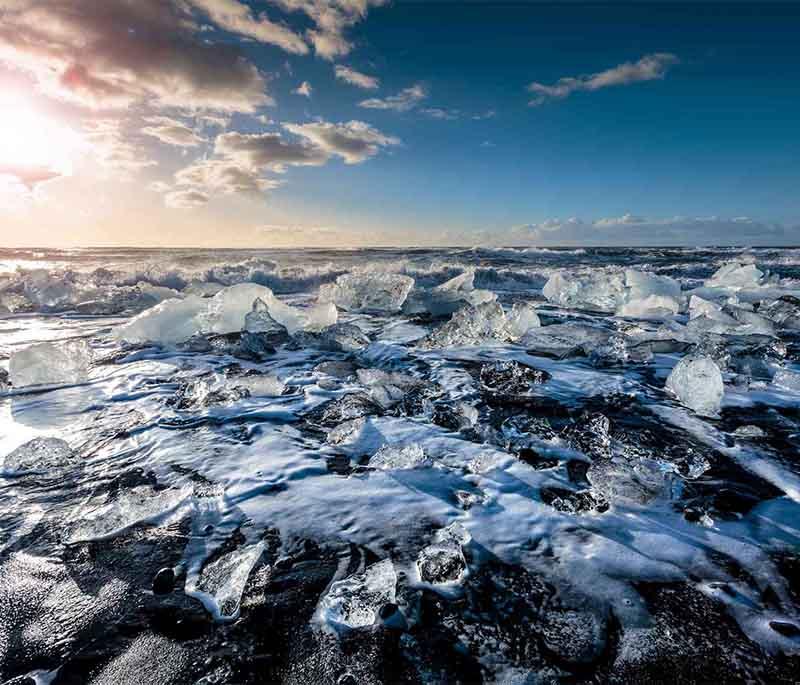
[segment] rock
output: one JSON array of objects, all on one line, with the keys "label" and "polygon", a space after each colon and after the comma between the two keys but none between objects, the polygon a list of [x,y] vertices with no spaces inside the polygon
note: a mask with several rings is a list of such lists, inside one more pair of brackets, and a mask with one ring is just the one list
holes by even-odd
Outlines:
[{"label": "rock", "polygon": [[527,366],[513,360],[494,362],[482,365],[480,371],[480,382],[483,389],[492,394],[510,398],[517,397],[529,397],[532,393],[533,388],[546,382],[550,379],[550,374],[542,370]]},{"label": "rock", "polygon": [[153,584],[152,589],[154,594],[159,595],[165,595],[170,593],[174,588],[176,579],[174,570],[171,568],[162,568],[157,573],[153,580]]}]

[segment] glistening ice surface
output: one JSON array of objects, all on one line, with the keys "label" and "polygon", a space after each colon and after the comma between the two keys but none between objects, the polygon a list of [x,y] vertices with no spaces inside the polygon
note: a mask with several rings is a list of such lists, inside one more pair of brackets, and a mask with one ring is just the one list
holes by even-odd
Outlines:
[{"label": "glistening ice surface", "polygon": [[699,681],[792,682],[800,666],[800,249],[616,250],[475,249],[467,250],[260,251],[0,251],[0,682],[75,683],[501,683]]}]

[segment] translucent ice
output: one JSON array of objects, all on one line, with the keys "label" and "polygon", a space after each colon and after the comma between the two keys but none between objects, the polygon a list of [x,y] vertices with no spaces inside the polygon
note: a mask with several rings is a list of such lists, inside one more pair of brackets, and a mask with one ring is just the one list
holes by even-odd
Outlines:
[{"label": "translucent ice", "polygon": [[708,279],[704,282],[706,287],[720,287],[736,289],[741,288],[751,288],[760,286],[764,282],[765,274],[757,268],[755,264],[744,261],[731,261],[722,266]]},{"label": "translucent ice", "polygon": [[626,269],[624,274],[626,287],[623,300],[617,310],[617,315],[622,316],[645,319],[655,319],[666,318],[678,313],[681,307],[682,300],[680,284],[672,278],[657,275],[632,269]]},{"label": "translucent ice", "polygon": [[402,399],[409,390],[420,385],[421,381],[405,374],[386,372],[376,369],[358,369],[357,374],[359,382],[369,388],[371,397],[384,408],[391,407]]},{"label": "translucent ice", "polygon": [[519,344],[536,353],[559,358],[577,353],[582,354],[589,354],[593,350],[607,344],[611,336],[610,331],[594,326],[572,322],[561,324],[554,324],[531,329],[520,339]]},{"label": "translucent ice", "polygon": [[294,341],[301,346],[336,352],[354,352],[360,350],[369,345],[370,341],[366,334],[356,324],[346,323],[339,323],[315,332],[302,331],[295,334]]},{"label": "translucent ice", "polygon": [[474,306],[486,302],[496,300],[496,296],[492,291],[475,289],[474,284],[475,274],[473,270],[469,270],[434,288],[428,289],[415,289],[408,297],[403,307],[403,311],[410,314],[426,312],[436,316],[443,316],[451,314],[467,304]]},{"label": "translucent ice", "polygon": [[508,321],[500,304],[493,301],[474,306],[467,306],[455,312],[450,320],[435,330],[419,343],[422,348],[437,348],[444,347],[476,345],[494,341],[507,342],[513,338]]},{"label": "translucent ice", "polygon": [[14,353],[11,358],[9,369],[10,380],[15,388],[36,385],[47,385],[80,383],[87,379],[91,360],[91,351],[87,342],[83,340],[69,340],[58,343],[41,343],[30,346]]},{"label": "translucent ice", "polygon": [[621,273],[597,270],[581,274],[558,271],[551,275],[541,291],[547,300],[564,308],[584,309],[607,312],[615,312],[622,303],[625,293],[625,279]]},{"label": "translucent ice", "polygon": [[378,450],[370,459],[368,465],[373,468],[385,470],[404,470],[420,468],[424,468],[431,465],[431,460],[428,458],[423,449],[419,444],[414,443],[406,445],[385,445]]},{"label": "translucent ice", "polygon": [[259,543],[224,554],[204,566],[197,584],[197,590],[206,594],[213,602],[213,612],[216,618],[229,619],[238,616],[241,600],[248,579],[253,568],[260,558],[264,550],[264,543]]},{"label": "translucent ice", "polygon": [[286,327],[276,321],[270,314],[268,305],[259,297],[253,301],[251,311],[246,314],[244,322],[244,330],[253,333],[264,333],[270,335],[282,335],[287,333]]},{"label": "translucent ice", "polygon": [[724,387],[721,373],[716,363],[708,356],[685,356],[678,362],[668,377],[665,388],[671,393],[685,406],[704,416],[714,416],[718,413],[724,393]]},{"label": "translucent ice", "polygon": [[320,288],[319,298],[320,302],[332,302],[345,311],[360,312],[390,313],[399,311],[414,285],[414,279],[405,275],[389,273],[351,273],[340,276],[335,283]]},{"label": "translucent ice", "polygon": [[791,296],[784,296],[776,300],[764,303],[759,307],[758,312],[783,328],[787,328],[796,330],[800,328],[800,300]]},{"label": "translucent ice", "polygon": [[458,523],[454,523],[444,529],[437,531],[433,543],[420,551],[416,563],[418,572],[421,580],[428,583],[439,584],[457,583],[463,579],[468,567],[461,547],[471,542],[471,535]]},{"label": "translucent ice", "polygon": [[731,325],[735,325],[736,321],[733,317],[725,313],[719,305],[696,295],[691,295],[689,302],[689,313],[690,319],[694,319],[698,317],[702,316]]},{"label": "translucent ice", "polygon": [[787,369],[781,368],[776,371],[773,378],[773,384],[782,388],[796,392],[800,392],[800,373],[795,372]]},{"label": "translucent ice", "polygon": [[332,627],[339,629],[350,629],[374,625],[382,606],[395,602],[397,577],[391,559],[386,559],[370,566],[362,573],[332,583],[324,597],[319,602],[317,613],[318,618]]},{"label": "translucent ice", "polygon": [[[188,296],[183,299],[172,299],[166,300],[140,314],[114,331],[116,338],[132,343],[142,343],[151,342],[165,344],[172,344],[188,340],[200,330],[200,325],[197,319],[198,315],[206,311],[208,300],[195,296]],[[234,331],[242,326],[240,321]]]},{"label": "translucent ice", "polygon": [[52,437],[42,437],[33,439],[19,447],[6,456],[3,465],[4,470],[14,472],[39,472],[46,473],[69,465],[75,462],[76,454],[64,440]]},{"label": "translucent ice", "polygon": [[155,490],[149,486],[139,486],[126,490],[122,490],[115,496],[97,506],[86,505],[75,512],[76,523],[69,538],[73,542],[107,538],[113,536],[136,524],[156,521],[173,512],[193,494],[191,486],[178,489]]},{"label": "translucent ice", "polygon": [[541,326],[541,322],[535,309],[531,304],[523,302],[516,302],[512,307],[511,312],[507,315],[509,330],[512,336],[517,339],[523,336],[532,328],[537,328]]}]

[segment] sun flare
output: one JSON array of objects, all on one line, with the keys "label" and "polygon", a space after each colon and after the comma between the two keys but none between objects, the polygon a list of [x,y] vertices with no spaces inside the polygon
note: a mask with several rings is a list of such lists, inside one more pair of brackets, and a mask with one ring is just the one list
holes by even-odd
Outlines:
[{"label": "sun flare", "polygon": [[23,98],[10,96],[0,96],[0,176],[8,177],[27,186],[59,176],[68,176],[72,174],[74,162],[82,145],[81,137],[67,125],[40,112]]}]

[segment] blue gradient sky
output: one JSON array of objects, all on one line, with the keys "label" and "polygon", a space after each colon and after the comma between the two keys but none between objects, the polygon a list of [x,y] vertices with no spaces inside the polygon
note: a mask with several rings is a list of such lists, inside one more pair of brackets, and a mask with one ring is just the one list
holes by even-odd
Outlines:
[{"label": "blue gradient sky", "polygon": [[[70,175],[24,189],[25,199],[0,201],[6,242],[17,242],[17,227],[49,226],[33,234],[40,242],[265,245],[274,244],[557,243],[800,242],[800,140],[797,111],[800,100],[800,3],[478,3],[400,1],[371,8],[345,29],[349,52],[327,59],[310,48],[305,56],[219,28],[203,31],[203,39],[233,46],[261,71],[273,105],[231,114],[225,130],[203,128],[196,119],[201,110],[173,106],[149,95],[118,108],[88,107],[42,89],[33,105],[79,130],[98,117],[122,122],[123,136],[156,163],[120,177],[96,167],[87,151]],[[282,124],[339,123],[361,121],[391,141],[349,165],[331,148],[326,162],[278,170],[261,166],[255,172],[282,185],[265,191],[245,192],[203,188],[204,202],[176,209],[165,199],[176,190],[174,173],[198,160],[216,158],[215,137],[226,132],[260,135],[271,132],[297,142]],[[552,85],[561,79],[602,72],[658,54],[673,56],[657,77],[573,92],[530,107],[529,83]],[[168,115],[199,131],[205,142],[192,148],[166,145],[139,133],[144,117]],[[245,3],[300,35],[315,25],[311,17],[265,1]],[[405,111],[360,107],[365,98],[387,98],[417,84],[427,95]],[[334,65],[345,65],[381,80],[379,89],[364,90],[334,78]],[[5,81],[20,87],[42,80],[15,55],[6,61]],[[99,213],[86,203],[93,188],[111,204]],[[312,86],[310,98],[292,92],[304,81]],[[134,219],[149,228],[130,231]],[[326,0],[301,0],[323,6]]]}]

